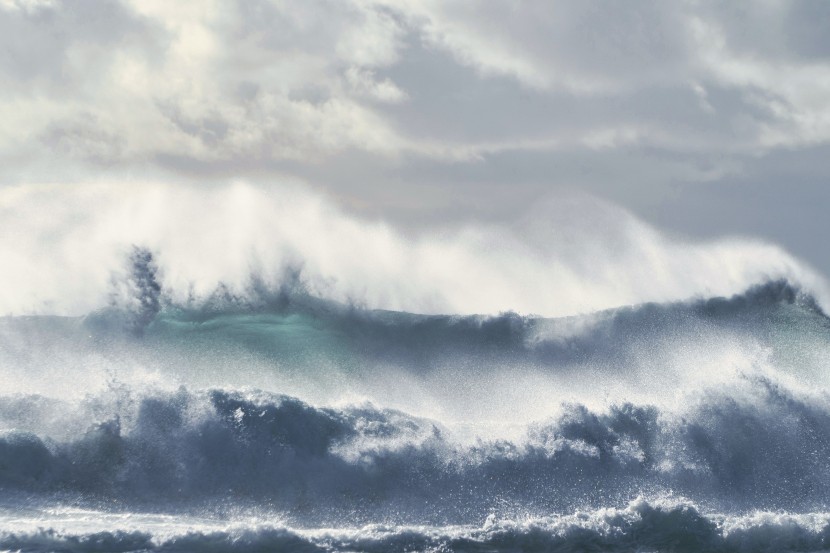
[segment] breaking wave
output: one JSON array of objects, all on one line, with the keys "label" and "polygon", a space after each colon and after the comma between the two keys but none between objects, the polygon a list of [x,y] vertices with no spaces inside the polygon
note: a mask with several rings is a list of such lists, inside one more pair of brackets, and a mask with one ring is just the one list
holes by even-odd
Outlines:
[{"label": "breaking wave", "polygon": [[[295,186],[257,186],[242,183],[219,187],[145,185],[88,184],[5,187],[0,191],[0,254],[5,268],[0,274],[0,314],[83,315],[113,300],[132,302],[142,283],[133,245],[152,253],[157,283],[173,303],[196,305],[210,300],[220,288],[234,297],[259,296],[262,290],[276,291],[297,276],[311,295],[342,303],[414,313],[491,314],[507,311],[558,317],[647,302],[670,302],[695,297],[730,296],[764,280],[786,279],[808,289],[821,302],[828,296],[822,279],[806,265],[775,246],[754,240],[736,238],[703,243],[669,239],[623,210],[587,197],[571,197],[543,203],[525,218],[500,225],[464,224],[432,232],[403,234],[385,223],[352,217],[322,197]],[[132,268],[124,270],[125,261],[132,256]]]},{"label": "breaking wave", "polygon": [[443,236],[406,237],[381,224],[362,223],[305,193],[240,185],[206,192],[158,187],[115,194],[111,188],[88,186],[68,196],[52,186],[0,191],[0,313],[0,472],[0,549],[31,551],[305,550],[310,551],[816,551],[830,547],[830,331],[823,280],[774,246],[739,239],[698,245],[669,240],[617,209],[582,200],[557,205],[512,228],[449,229]]},{"label": "breaking wave", "polygon": [[[796,515],[761,513],[744,516],[704,515],[692,504],[680,502],[653,502],[637,499],[624,508],[581,511],[573,515],[517,520],[488,517],[483,524],[451,527],[371,525],[351,528],[309,530],[259,523],[252,526],[205,524],[202,520],[179,532],[162,529],[155,530],[111,529],[81,533],[73,529],[0,532],[0,548],[35,552],[60,551],[92,552],[248,551],[295,551],[300,552],[357,551],[372,553],[447,551],[467,552],[562,551],[590,551],[629,552],[645,550],[683,552],[708,551],[722,553],[797,551],[825,551],[830,545],[830,522],[827,515],[812,514]],[[158,520],[151,520],[149,526],[158,525]]]},{"label": "breaking wave", "polygon": [[[258,392],[188,391],[120,398],[119,406],[104,406],[101,398],[89,397],[82,406],[59,405],[39,397],[15,397],[2,399],[2,425],[7,428],[0,439],[0,487],[44,496],[75,494],[90,501],[181,509],[227,501],[242,505],[266,505],[297,521],[331,524],[339,521],[450,524],[470,523],[495,512],[516,510],[537,515],[623,503],[644,492],[653,498],[677,493],[711,509],[733,512],[757,509],[805,512],[824,509],[830,490],[830,411],[826,397],[802,397],[761,378],[747,380],[740,401],[730,394],[711,393],[694,406],[679,413],[633,404],[614,405],[600,413],[579,405],[569,405],[558,418],[529,424],[521,440],[479,440],[469,445],[455,442],[440,423],[369,405],[337,409],[312,407],[297,399]],[[60,438],[48,436],[57,416],[83,430]]]},{"label": "breaking wave", "polygon": [[[804,370],[788,381],[784,371],[752,363],[741,368],[720,367],[720,380],[697,374],[670,373],[657,353],[667,396],[651,404],[611,397],[600,407],[572,401],[580,386],[590,398],[606,378],[627,381],[631,390],[652,376],[648,364],[636,364],[631,354],[650,342],[652,353],[684,346],[680,336],[693,337],[711,354],[716,335],[728,342],[755,340],[774,350],[763,362],[780,366],[805,360],[784,351],[794,335],[827,353],[828,320],[813,299],[786,282],[772,282],[733,297],[614,310],[579,320],[550,320],[508,314],[494,317],[444,317],[358,310],[302,296],[255,309],[227,308],[221,312],[160,312],[139,337],[117,325],[109,326],[118,313],[107,311],[81,319],[26,318],[5,320],[3,349],[36,338],[53,344],[49,357],[60,351],[60,341],[73,350],[84,337],[96,355],[110,358],[128,347],[128,358],[170,357],[170,348],[186,348],[181,359],[194,359],[198,368],[207,364],[194,353],[211,344],[209,354],[260,351],[277,375],[285,358],[311,382],[330,379],[330,370],[311,370],[316,363],[326,368],[342,358],[364,368],[348,373],[355,381],[395,369],[413,381],[428,382],[451,359],[455,378],[486,377],[508,366],[519,387],[525,384],[517,367],[530,366],[537,375],[575,383],[566,403],[556,396],[535,400],[550,407],[551,416],[530,417],[509,435],[464,437],[455,426],[471,425],[378,406],[378,401],[318,408],[298,398],[244,387],[199,388],[189,384],[140,386],[113,377],[103,388],[72,399],[20,392],[0,398],[0,486],[9,491],[149,508],[216,508],[224,502],[251,506],[262,505],[307,524],[391,522],[397,524],[469,524],[491,514],[536,516],[623,504],[638,496],[680,495],[713,512],[741,512],[755,510],[824,511],[830,490],[830,404],[823,388],[806,389]],[[463,401],[465,389],[444,395],[447,403]],[[498,398],[503,409],[522,411]],[[492,406],[486,397],[475,397],[474,402]],[[84,368],[79,365],[73,378],[82,378]],[[428,398],[426,383],[416,394]],[[475,372],[457,362],[468,359]]]}]

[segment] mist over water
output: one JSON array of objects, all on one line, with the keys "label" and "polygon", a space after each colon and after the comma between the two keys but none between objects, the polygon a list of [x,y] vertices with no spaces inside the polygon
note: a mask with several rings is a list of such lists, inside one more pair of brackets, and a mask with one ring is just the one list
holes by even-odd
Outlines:
[{"label": "mist over water", "polygon": [[552,199],[512,225],[451,227],[442,232],[407,238],[383,222],[362,220],[348,215],[322,197],[300,187],[282,186],[262,187],[241,183],[220,187],[121,184],[117,186],[101,184],[77,185],[70,190],[58,185],[8,187],[0,191],[0,248],[5,268],[1,276],[0,312],[14,315],[37,314],[82,315],[106,305],[126,275],[133,245],[150,251],[159,270],[159,281],[170,301],[178,305],[199,304],[221,293],[240,298],[280,289],[287,277],[298,277],[309,295],[367,308],[437,314],[496,314],[503,311],[558,317],[647,302],[732,295],[765,280],[787,279],[805,286],[822,302],[826,294],[822,278],[776,246],[750,240],[729,239],[708,243],[693,243],[667,239],[623,210],[587,197]]},{"label": "mist over water", "polygon": [[775,245],[740,238],[697,244],[667,237],[615,206],[582,197],[551,201],[511,225],[446,228],[444,232],[408,237],[382,222],[360,220],[302,188],[239,185],[211,188],[85,185],[68,193],[53,185],[0,190],[0,385],[0,549],[36,551],[252,550],[371,551],[663,550],[668,551],[822,550],[830,545],[830,376],[830,330],[825,279]]}]

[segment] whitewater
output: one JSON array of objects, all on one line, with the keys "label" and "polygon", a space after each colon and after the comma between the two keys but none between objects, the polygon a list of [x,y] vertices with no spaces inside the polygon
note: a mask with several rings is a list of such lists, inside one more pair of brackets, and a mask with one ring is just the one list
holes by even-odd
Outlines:
[{"label": "whitewater", "polygon": [[381,221],[352,216],[301,185],[260,186],[244,183],[210,187],[93,183],[73,186],[29,185],[0,192],[0,551],[821,551],[830,549],[830,322],[825,278],[775,245],[740,237],[697,243],[665,235],[619,208],[584,197],[551,199],[511,225],[465,223],[427,233],[404,232]]}]

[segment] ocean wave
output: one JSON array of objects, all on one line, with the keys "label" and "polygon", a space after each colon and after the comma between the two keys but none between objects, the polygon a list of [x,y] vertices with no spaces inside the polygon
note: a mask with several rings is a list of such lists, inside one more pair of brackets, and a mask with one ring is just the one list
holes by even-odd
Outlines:
[{"label": "ocean wave", "polygon": [[[195,310],[172,306],[157,314],[140,311],[141,328],[150,342],[192,343],[197,350],[205,341],[235,343],[248,351],[261,351],[275,357],[316,357],[333,352],[344,358],[366,362],[384,361],[400,365],[432,367],[449,358],[487,358],[503,362],[560,366],[572,362],[587,362],[633,350],[649,340],[659,348],[659,341],[693,339],[727,333],[732,337],[757,337],[768,343],[789,327],[792,333],[799,332],[802,339],[817,335],[826,342],[830,321],[812,296],[788,280],[762,282],[730,297],[708,297],[662,304],[652,303],[608,310],[587,315],[552,319],[506,312],[498,315],[427,315],[362,309],[309,296],[301,290],[283,290],[275,295],[265,292],[258,298],[220,298]],[[105,335],[136,328],[132,313],[114,309],[92,313],[83,319],[83,329]]]},{"label": "ocean wave", "polygon": [[[124,550],[263,549],[376,551],[599,550],[764,550],[766,542],[805,552],[826,545],[826,520],[749,515],[754,512],[825,513],[830,492],[830,387],[824,369],[830,349],[828,318],[812,296],[791,281],[769,281],[732,296],[640,305],[557,319],[507,313],[496,315],[429,315],[363,309],[309,295],[303,288],[243,297],[223,297],[210,304],[175,305],[159,297],[147,256],[135,276],[146,297],[132,308],[117,306],[82,317],[8,317],[0,319],[0,355],[5,387],[0,399],[0,490],[16,512],[24,505],[77,505],[109,512],[223,515],[241,509],[280,519],[282,525],[162,533],[140,527],[72,532],[58,528],[5,533],[0,548],[31,550]],[[691,503],[671,506],[660,498],[680,498]],[[351,534],[321,528],[361,527]],[[617,510],[639,496],[649,498]]]},{"label": "ocean wave", "polygon": [[[154,187],[112,195],[108,189],[80,186],[70,199],[50,187],[0,192],[0,249],[5,263],[0,283],[0,423],[0,549],[35,551],[305,550],[310,551],[780,551],[810,551],[830,547],[830,373],[830,322],[825,282],[810,269],[773,245],[738,240],[696,245],[671,241],[621,210],[587,201],[557,206],[511,228],[458,228],[440,236],[407,238],[390,228],[357,220],[308,193],[239,185],[208,192]],[[69,506],[90,512],[74,522],[56,513]],[[31,217],[34,209],[54,216]]]},{"label": "ocean wave", "polygon": [[[259,392],[212,391],[137,394],[112,406],[108,417],[96,406],[100,422],[91,420],[82,434],[60,440],[39,432],[39,420],[7,409],[0,424],[8,429],[0,439],[0,487],[45,495],[74,492],[92,500],[116,500],[122,504],[184,506],[225,501],[267,505],[306,521],[342,520],[345,512],[355,520],[397,517],[402,521],[465,522],[493,509],[520,508],[530,513],[559,512],[584,505],[601,506],[611,498],[621,501],[641,493],[679,493],[698,502],[730,511],[745,509],[820,510],[830,493],[830,411],[825,395],[804,397],[764,378],[748,378],[741,393],[709,392],[695,405],[676,412],[624,403],[599,413],[580,405],[566,406],[560,418],[529,425],[522,440],[479,440],[472,444],[457,443],[440,423],[369,405],[344,408],[316,408],[294,398]],[[39,397],[0,399],[37,411]],[[86,416],[96,411],[87,404],[83,409]]]},{"label": "ocean wave", "polygon": [[119,529],[83,532],[70,528],[50,528],[27,531],[0,531],[0,548],[30,552],[67,551],[79,552],[261,551],[335,552],[346,551],[377,553],[444,551],[448,552],[585,551],[629,552],[646,550],[664,552],[693,552],[706,551],[727,553],[796,551],[805,552],[826,550],[830,544],[830,522],[827,514],[792,515],[768,513],[740,516],[707,515],[688,502],[649,501],[637,499],[624,508],[577,512],[573,514],[516,520],[490,517],[481,525],[439,527],[379,525],[309,530],[277,526],[262,522],[246,525],[235,524],[208,528],[195,528],[178,532],[150,527],[143,530]]},{"label": "ocean wave", "polygon": [[0,245],[5,269],[0,274],[0,314],[81,315],[113,303],[133,308],[138,326],[154,309],[155,289],[174,304],[204,304],[220,293],[256,299],[262,290],[274,291],[298,281],[314,296],[369,308],[435,314],[493,314],[508,310],[551,317],[577,314],[652,301],[661,303],[701,296],[729,296],[767,279],[787,279],[807,289],[822,301],[828,297],[824,280],[809,267],[775,245],[739,238],[700,243],[669,239],[620,208],[586,197],[561,198],[539,206],[521,221],[499,225],[466,225],[429,234],[408,235],[382,222],[365,220],[343,212],[325,198],[292,186],[257,186],[243,183],[209,188],[146,183],[141,186],[112,187],[78,183],[69,188],[58,186],[4,187],[0,192]]},{"label": "ocean wave", "polygon": [[[554,319],[508,313],[497,315],[428,315],[363,309],[311,296],[301,290],[286,290],[275,296],[265,293],[253,304],[250,297],[218,300],[210,305],[185,307],[145,298],[135,309],[112,308],[81,317],[0,317],[0,360],[6,393],[39,394],[50,397],[99,393],[119,382],[129,386],[252,387],[279,391],[319,404],[368,399],[374,403],[444,420],[499,420],[514,424],[551,415],[562,401],[581,402],[593,408],[609,402],[653,403],[667,408],[678,390],[692,391],[727,383],[743,374],[762,373],[795,387],[830,388],[823,361],[830,352],[830,322],[811,295],[789,281],[769,281],[730,297],[710,297],[670,303],[633,306],[586,315]],[[138,273],[146,278],[150,271],[145,267]],[[145,282],[148,295],[156,288]]]}]

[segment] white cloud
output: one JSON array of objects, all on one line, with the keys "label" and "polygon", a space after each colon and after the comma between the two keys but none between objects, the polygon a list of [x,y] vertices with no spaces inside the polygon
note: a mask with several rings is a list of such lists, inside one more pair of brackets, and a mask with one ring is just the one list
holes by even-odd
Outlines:
[{"label": "white cloud", "polygon": [[[55,22],[51,29],[23,10],[4,14],[5,26],[22,33],[25,26],[35,34],[29,37],[34,74],[28,87],[21,85],[25,76],[15,73],[15,67],[3,66],[4,82],[14,82],[20,90],[4,92],[0,107],[16,130],[0,135],[2,152],[25,154],[48,148],[66,156],[116,163],[151,160],[161,155],[205,161],[249,158],[312,160],[348,147],[381,153],[398,148],[402,142],[386,122],[362,100],[367,96],[392,103],[406,98],[390,79],[371,80],[371,69],[395,61],[399,30],[389,16],[357,4],[327,13],[321,1],[303,8],[262,2],[263,14],[246,13],[253,3],[175,3],[142,1],[123,6],[118,12],[123,27],[140,26],[135,38],[97,36],[95,27],[113,24],[110,20],[85,21],[72,12],[78,6],[67,2],[41,6]],[[38,48],[51,45],[44,38],[57,33],[63,40],[38,63]],[[348,75],[347,68],[362,78],[358,87]],[[25,129],[27,138],[22,141],[19,129]],[[281,34],[292,35],[283,43]]]},{"label": "white cloud", "polygon": [[786,60],[771,56],[766,58],[735,52],[728,47],[727,31],[716,22],[695,18],[692,25],[698,38],[699,48],[699,60],[702,72],[715,82],[742,90],[747,101],[763,109],[770,117],[761,122],[756,139],[758,148],[790,147],[821,143],[830,141],[830,61],[817,62],[812,60]]},{"label": "white cloud", "polygon": [[350,67],[346,73],[346,77],[354,92],[360,95],[370,97],[382,102],[391,103],[399,103],[405,101],[407,97],[406,93],[396,86],[394,82],[387,78],[380,81],[376,79],[375,75],[372,71],[355,67]]},{"label": "white cloud", "polygon": [[0,61],[0,115],[6,123],[0,131],[0,153],[6,173],[16,166],[60,166],[75,160],[110,168],[143,164],[169,166],[228,163],[241,172],[274,163],[324,164],[331,158],[353,151],[393,160],[405,155],[465,164],[504,150],[554,151],[650,148],[685,155],[758,155],[776,148],[820,144],[830,141],[830,65],[820,54],[830,41],[810,30],[814,16],[792,2],[776,1],[753,7],[749,16],[734,7],[706,1],[609,3],[582,0],[489,2],[367,0],[288,2],[273,0],[182,2],[124,0],[120,2],[4,0],[0,9],[0,35],[6,54]]},{"label": "white cloud", "polygon": [[42,8],[51,7],[55,5],[56,0],[0,0],[0,9],[12,11],[14,10],[18,10],[30,12]]}]

